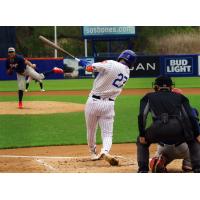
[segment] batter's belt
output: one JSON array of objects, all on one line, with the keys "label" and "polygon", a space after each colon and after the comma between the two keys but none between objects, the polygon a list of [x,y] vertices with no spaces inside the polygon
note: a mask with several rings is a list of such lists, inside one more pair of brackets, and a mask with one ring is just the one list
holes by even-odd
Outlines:
[{"label": "batter's belt", "polygon": [[[101,100],[102,99],[105,99],[101,97],[96,95],[92,95],[92,98],[98,99]],[[113,99],[110,98],[107,98],[109,101],[115,101]],[[106,98],[105,98],[106,99]]]}]

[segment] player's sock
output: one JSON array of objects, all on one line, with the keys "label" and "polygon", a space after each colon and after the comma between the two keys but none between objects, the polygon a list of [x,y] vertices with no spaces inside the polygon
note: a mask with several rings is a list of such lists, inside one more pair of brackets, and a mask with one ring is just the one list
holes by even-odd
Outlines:
[{"label": "player's sock", "polygon": [[18,90],[18,96],[19,102],[21,102],[23,98],[23,90]]},{"label": "player's sock", "polygon": [[112,144],[112,136],[107,136],[105,137],[104,135],[103,142],[103,149],[105,152],[109,152],[111,148]]},{"label": "player's sock", "polygon": [[26,91],[28,89],[29,85],[29,83],[26,83]]},{"label": "player's sock", "polygon": [[40,82],[39,83],[41,90],[43,89],[43,84],[44,83]]}]

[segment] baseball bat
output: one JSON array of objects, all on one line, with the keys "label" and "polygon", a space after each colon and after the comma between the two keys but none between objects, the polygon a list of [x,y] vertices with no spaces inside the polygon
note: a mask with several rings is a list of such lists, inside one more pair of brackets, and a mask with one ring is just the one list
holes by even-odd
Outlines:
[{"label": "baseball bat", "polygon": [[73,58],[79,62],[81,60],[77,58],[73,55],[56,44],[52,42],[43,36],[39,36],[39,39],[51,47],[54,47],[52,48],[56,49],[61,52],[68,55],[69,56]]}]

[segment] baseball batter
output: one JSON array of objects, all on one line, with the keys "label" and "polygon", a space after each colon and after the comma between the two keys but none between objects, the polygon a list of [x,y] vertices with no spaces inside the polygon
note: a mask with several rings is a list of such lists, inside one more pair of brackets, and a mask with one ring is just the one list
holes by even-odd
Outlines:
[{"label": "baseball batter", "polygon": [[19,109],[22,109],[23,108],[22,101],[23,97],[23,93],[25,89],[26,81],[26,76],[29,76],[38,81],[39,81],[45,78],[48,74],[53,73],[63,74],[64,73],[62,69],[60,68],[55,67],[50,71],[42,73],[38,73],[33,69],[37,66],[34,64],[33,64],[22,56],[15,53],[15,48],[11,47],[9,48],[8,49],[8,57],[6,63],[7,74],[11,74],[10,75],[15,71],[17,75],[18,89],[18,98],[19,102],[18,105]]},{"label": "baseball batter", "polygon": [[[132,50],[126,50],[121,53],[116,61],[112,60],[108,60],[103,62],[94,63],[90,66],[86,66],[86,70],[90,72],[99,72],[95,80],[94,79],[93,87],[90,93],[86,104],[85,111],[85,115],[87,130],[87,140],[89,148],[91,155],[91,160],[95,160],[103,158],[108,161],[112,165],[118,165],[118,160],[109,154],[112,145],[113,129],[114,118],[115,114],[114,107],[115,101],[117,97],[121,92],[123,87],[129,78],[130,71],[129,67],[131,67],[135,61],[136,55]],[[101,130],[102,144],[103,142],[101,151],[99,155],[97,155],[96,146],[96,133],[98,124]]]}]

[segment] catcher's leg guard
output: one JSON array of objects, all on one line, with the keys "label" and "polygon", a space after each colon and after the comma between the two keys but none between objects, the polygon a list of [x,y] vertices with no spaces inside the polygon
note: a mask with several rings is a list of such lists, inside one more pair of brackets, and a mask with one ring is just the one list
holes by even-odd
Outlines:
[{"label": "catcher's leg guard", "polygon": [[164,156],[160,155],[159,157],[153,157],[150,162],[150,168],[153,174],[154,173],[166,173],[167,171],[166,167],[165,166],[165,162],[166,164]]}]

